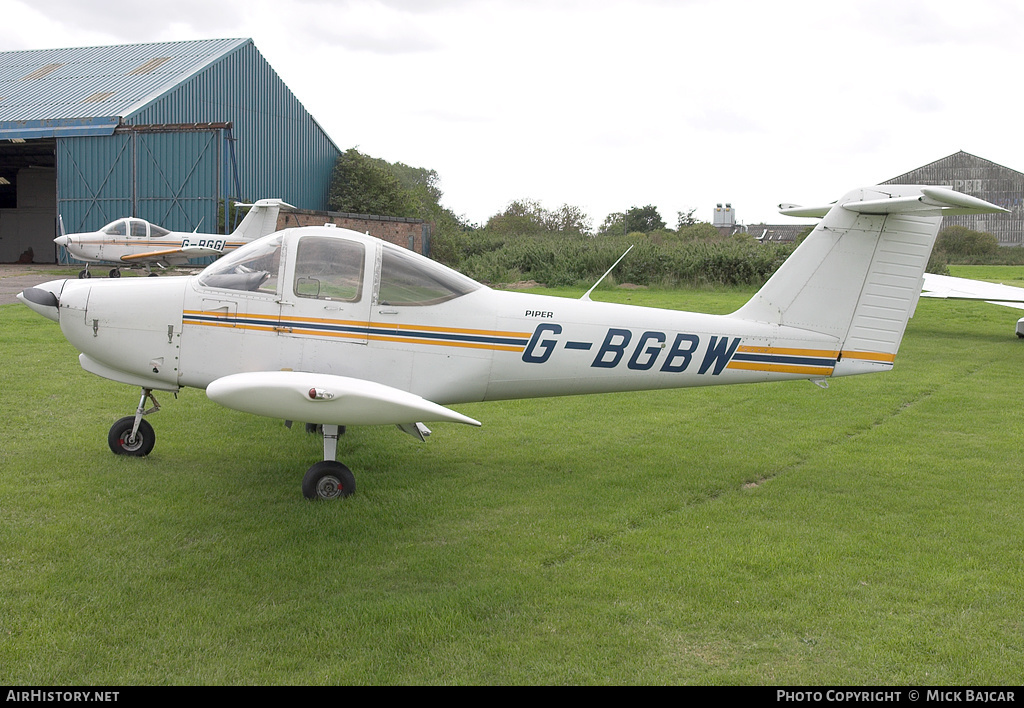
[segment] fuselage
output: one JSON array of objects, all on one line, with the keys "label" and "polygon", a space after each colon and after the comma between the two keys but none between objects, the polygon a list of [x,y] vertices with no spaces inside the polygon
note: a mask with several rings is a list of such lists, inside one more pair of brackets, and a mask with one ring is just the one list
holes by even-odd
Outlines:
[{"label": "fuselage", "polygon": [[291,370],[333,374],[378,382],[442,404],[474,401],[837,376],[841,348],[836,338],[797,328],[720,316],[492,290],[425,258],[377,240],[341,229],[309,227],[279,232],[215,263],[198,276],[110,281],[54,281],[39,287],[58,296],[61,331],[80,352],[83,368],[108,378],[154,389],[203,388],[218,378],[240,372]]},{"label": "fuselage", "polygon": [[138,218],[126,218],[117,220],[97,231],[62,235],[54,239],[55,243],[66,248],[69,254],[76,259],[88,263],[102,263],[118,265],[141,264],[183,265],[192,258],[226,253],[245,244],[246,240],[232,236],[196,233],[173,232]]}]

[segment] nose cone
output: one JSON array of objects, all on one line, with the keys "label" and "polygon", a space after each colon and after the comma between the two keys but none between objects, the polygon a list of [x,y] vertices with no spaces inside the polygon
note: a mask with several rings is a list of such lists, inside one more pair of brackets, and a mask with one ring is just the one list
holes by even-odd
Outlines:
[{"label": "nose cone", "polygon": [[71,241],[70,237],[66,235],[63,235],[53,239],[54,243],[60,246],[66,247],[70,245]]},{"label": "nose cone", "polygon": [[16,296],[18,300],[37,313],[54,321],[59,321],[59,299],[66,280],[54,280],[23,291]]}]

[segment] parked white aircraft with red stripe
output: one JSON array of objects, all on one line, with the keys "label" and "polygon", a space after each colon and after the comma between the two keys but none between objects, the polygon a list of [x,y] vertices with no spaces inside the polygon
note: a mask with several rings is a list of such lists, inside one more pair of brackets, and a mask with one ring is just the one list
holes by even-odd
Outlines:
[{"label": "parked white aircraft with red stripe", "polygon": [[509,292],[495,291],[411,251],[342,228],[310,227],[285,230],[246,245],[192,277],[114,281],[54,280],[18,295],[32,309],[58,322],[65,336],[80,352],[80,364],[89,372],[142,389],[138,409],[112,426],[107,440],[114,453],[142,456],[153,450],[154,431],[144,416],[158,409],[152,392],[204,387],[211,400],[243,412],[322,425],[325,458],[307,471],[302,488],[308,498],[323,499],[350,495],[356,486],[351,471],[336,459],[338,433],[343,426],[393,424],[421,439],[429,433],[422,421],[479,422],[447,406],[475,401],[803,379],[824,383],[830,377],[889,371],[920,293],[923,275],[943,214],[1006,211],[984,201],[940,187],[880,186],[852,191],[828,208],[785,208],[786,213],[825,217],[751,301],[730,315],[711,315]]},{"label": "parked white aircraft with red stripe", "polygon": [[251,207],[236,229],[229,235],[170,231],[140,218],[131,217],[119,219],[94,232],[64,234],[54,239],[55,243],[65,248],[72,257],[87,264],[79,274],[79,279],[92,277],[88,265],[98,263],[115,265],[109,272],[110,277],[119,277],[121,267],[144,266],[152,276],[151,266],[165,267],[187,264],[190,259],[222,255],[252,241],[275,232],[280,208],[295,208],[279,199],[263,199],[251,204],[235,204],[236,207]]}]

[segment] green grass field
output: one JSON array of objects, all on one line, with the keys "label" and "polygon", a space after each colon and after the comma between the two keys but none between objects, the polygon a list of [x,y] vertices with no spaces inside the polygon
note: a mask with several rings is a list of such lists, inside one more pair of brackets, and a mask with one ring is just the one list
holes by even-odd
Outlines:
[{"label": "green grass field", "polygon": [[[146,459],[114,457],[105,445],[108,426],[137,405],[138,391],[86,374],[55,324],[18,305],[0,306],[0,685],[261,684],[725,684],[1018,685],[1024,673],[1024,476],[1022,472],[1024,344],[1012,333],[1020,311],[985,304],[921,299],[892,373],[832,380],[828,391],[803,382],[466,405],[459,410],[484,422],[483,428],[438,424],[425,445],[392,428],[350,428],[338,453],[357,475],[358,494],[338,503],[309,503],[299,491],[300,476],[322,454],[320,440],[283,424],[217,407],[200,390],[160,396],[156,450]],[[712,312],[729,312],[750,297],[750,291],[605,291],[594,298]],[[1003,273],[1005,283],[1024,274],[1020,267]]]}]

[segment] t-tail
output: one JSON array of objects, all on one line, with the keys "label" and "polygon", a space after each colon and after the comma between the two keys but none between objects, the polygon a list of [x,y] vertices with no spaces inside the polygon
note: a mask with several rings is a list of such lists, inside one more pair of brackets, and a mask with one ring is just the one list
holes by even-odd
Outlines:
[{"label": "t-tail", "polygon": [[781,213],[793,216],[824,217],[809,236],[751,300],[731,317],[822,334],[836,339],[837,358],[832,377],[891,369],[907,324],[914,311],[922,289],[923,277],[943,216],[963,214],[1001,213],[1007,210],[977,198],[938,186],[883,185],[852,191],[832,205],[813,209],[780,204]]},{"label": "t-tail", "polygon": [[242,241],[251,241],[276,232],[279,213],[281,208],[293,209],[296,208],[280,199],[261,199],[252,204],[238,203],[234,205],[241,208],[250,207],[248,212],[231,235],[232,239]]}]

